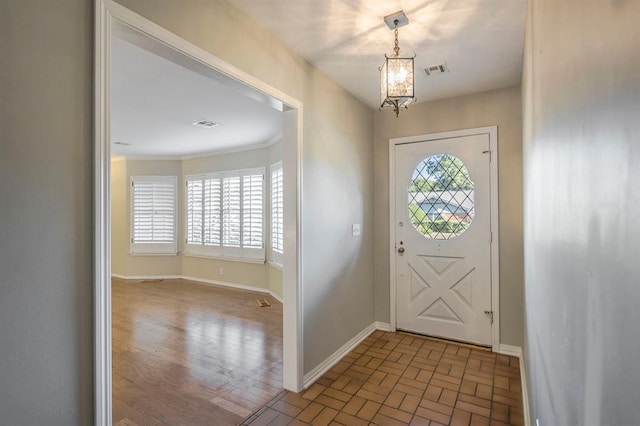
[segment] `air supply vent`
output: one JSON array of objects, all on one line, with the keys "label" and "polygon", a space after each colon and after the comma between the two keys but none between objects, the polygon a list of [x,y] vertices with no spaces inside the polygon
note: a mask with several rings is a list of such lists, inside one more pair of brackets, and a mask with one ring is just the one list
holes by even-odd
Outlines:
[{"label": "air supply vent", "polygon": [[131,143],[119,141],[114,141],[113,143],[116,145],[126,146],[130,146],[131,144]]},{"label": "air supply vent", "polygon": [[445,63],[446,64],[434,65],[430,66],[424,69],[427,76],[430,76],[439,74],[448,73],[449,71],[447,64]]},{"label": "air supply vent", "polygon": [[208,120],[202,120],[192,123],[195,126],[203,128],[213,128],[219,126],[219,124],[213,122]]}]

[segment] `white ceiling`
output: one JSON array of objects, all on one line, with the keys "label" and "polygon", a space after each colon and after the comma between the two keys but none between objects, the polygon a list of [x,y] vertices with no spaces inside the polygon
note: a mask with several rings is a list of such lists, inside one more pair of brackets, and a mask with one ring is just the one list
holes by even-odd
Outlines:
[{"label": "white ceiling", "polygon": [[[383,17],[403,9],[409,19],[409,25],[399,28],[401,56],[416,54],[416,94],[419,102],[484,91],[518,84],[520,79],[527,0],[325,0],[227,0],[235,5],[346,89],[373,108],[379,107],[379,70],[386,54],[393,54],[393,32],[383,23]],[[427,77],[423,68],[444,63],[448,63],[449,73]]]},{"label": "white ceiling", "polygon": [[[191,65],[182,66],[175,62],[188,59],[169,60],[163,57],[157,47],[152,47],[150,38],[138,44],[146,45],[147,49],[118,37],[112,37],[111,108],[111,128],[112,152],[114,156],[165,158],[181,158],[219,151],[237,150],[257,145],[265,145],[280,138],[282,130],[282,112],[277,107],[255,99],[261,99],[259,94],[251,94],[241,88],[232,88],[209,70],[196,72]],[[219,123],[219,127],[208,129],[193,126],[192,123],[204,119]],[[124,142],[132,145],[126,147],[113,142]],[[140,35],[128,37],[140,40]]]},{"label": "white ceiling", "polygon": [[[419,102],[450,97],[515,85],[520,81],[526,5],[526,0],[303,0],[228,0],[372,108],[379,107],[379,67],[393,48],[393,32],[383,23],[383,17],[403,9],[409,18],[409,25],[400,28],[400,47],[402,56],[416,55],[416,95]],[[128,146],[111,144],[113,154],[131,157],[180,158],[267,144],[280,137],[282,129],[282,105],[236,82],[226,80],[218,73],[199,64],[189,63],[187,59],[130,30],[120,30],[112,40],[111,140],[132,144]],[[446,63],[451,72],[429,77],[422,70],[428,66]],[[194,127],[192,123],[203,119],[219,123],[219,127],[208,129]]]}]

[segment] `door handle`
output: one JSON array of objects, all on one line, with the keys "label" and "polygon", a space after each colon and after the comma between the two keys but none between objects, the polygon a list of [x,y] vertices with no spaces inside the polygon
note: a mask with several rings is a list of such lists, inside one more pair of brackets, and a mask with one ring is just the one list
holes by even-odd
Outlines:
[{"label": "door handle", "polygon": [[404,247],[399,247],[397,251],[399,252],[397,253],[403,254],[405,251]]}]

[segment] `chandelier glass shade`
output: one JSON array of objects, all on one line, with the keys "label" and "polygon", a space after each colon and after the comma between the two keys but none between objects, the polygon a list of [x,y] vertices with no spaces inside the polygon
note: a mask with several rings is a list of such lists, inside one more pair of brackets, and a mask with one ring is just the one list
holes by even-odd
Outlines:
[{"label": "chandelier glass shade", "polygon": [[380,68],[380,83],[381,103],[380,108],[393,108],[398,117],[400,108],[406,108],[415,100],[414,89],[414,57],[400,57],[400,51],[398,43],[398,32],[397,25],[398,21],[395,21],[396,26],[395,31],[395,39],[394,56],[390,57],[385,55],[385,60],[383,64]]}]

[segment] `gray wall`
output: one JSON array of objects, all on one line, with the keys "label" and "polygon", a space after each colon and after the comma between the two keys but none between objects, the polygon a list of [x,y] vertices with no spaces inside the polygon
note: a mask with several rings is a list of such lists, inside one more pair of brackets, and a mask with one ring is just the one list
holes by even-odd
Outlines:
[{"label": "gray wall", "polygon": [[538,0],[530,2],[523,82],[524,114],[525,271],[527,326],[527,354],[533,424],[540,418],[540,425],[640,425],[640,382],[638,325],[640,321],[640,238],[640,194],[638,190],[640,149],[640,43],[640,2],[633,0],[569,0],[565,1]]},{"label": "gray wall", "polygon": [[3,0],[0,4],[0,250],[0,423],[8,425],[87,425],[92,423],[93,378],[92,221],[92,145],[92,74],[93,66],[92,29],[92,2],[80,0],[49,1]]},{"label": "gray wall", "polygon": [[[304,371],[308,372],[374,321],[373,260],[373,190],[372,111],[238,10],[222,0],[190,0],[187,4],[180,0],[118,0],[123,5],[272,86],[303,102],[304,108],[303,189],[304,193],[303,224],[304,251],[303,256]],[[351,237],[351,223],[362,223],[362,237]]]},{"label": "gray wall", "polygon": [[375,112],[374,136],[375,150],[375,262],[376,320],[389,322],[389,203],[389,139],[391,138],[498,125],[499,198],[500,264],[500,339],[503,344],[521,346],[523,341],[523,291],[522,198],[522,149],[521,96],[519,86],[413,105],[406,111],[402,111],[398,119],[391,111]]}]

